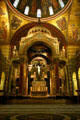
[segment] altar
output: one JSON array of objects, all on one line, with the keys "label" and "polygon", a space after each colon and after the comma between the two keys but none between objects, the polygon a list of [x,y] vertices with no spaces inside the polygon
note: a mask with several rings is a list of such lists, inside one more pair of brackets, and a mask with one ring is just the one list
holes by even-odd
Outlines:
[{"label": "altar", "polygon": [[48,87],[46,85],[46,81],[34,81],[33,80],[32,85],[30,88],[31,94],[30,92],[31,96],[44,96],[48,94]]}]

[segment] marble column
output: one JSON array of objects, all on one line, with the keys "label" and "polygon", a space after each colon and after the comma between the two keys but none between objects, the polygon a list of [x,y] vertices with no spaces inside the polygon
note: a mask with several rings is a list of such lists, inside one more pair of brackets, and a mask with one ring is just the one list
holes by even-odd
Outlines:
[{"label": "marble column", "polygon": [[17,68],[14,69],[14,73],[13,77],[14,75],[13,84],[13,88],[12,92],[15,97],[16,93],[16,84],[17,72]]},{"label": "marble column", "polygon": [[28,94],[28,71],[27,70],[29,69],[26,68],[26,64],[22,65],[24,66],[23,69],[23,95],[27,96]]},{"label": "marble column", "polygon": [[24,64],[22,62],[20,65],[20,76],[19,89],[19,94],[22,95],[22,88],[23,86],[22,87],[23,83],[23,69],[24,71],[23,67],[24,69]]},{"label": "marble column", "polygon": [[53,73],[51,68],[50,73],[50,94],[52,97],[53,93]]},{"label": "marble column", "polygon": [[51,96],[55,96],[56,94],[56,84],[54,71],[54,66],[52,65],[50,72],[50,94]]},{"label": "marble column", "polygon": [[56,85],[56,94],[59,94],[59,88],[60,84],[59,77],[59,71],[58,66],[59,68],[58,62],[56,62],[55,67],[55,73]]},{"label": "marble column", "polygon": [[26,95],[28,95],[28,67],[27,65],[26,72]]},{"label": "marble column", "polygon": [[65,73],[65,78],[66,82],[65,80],[66,84],[65,89],[65,93],[68,97],[69,95],[69,87],[68,74],[67,69],[67,65],[64,67],[65,71],[64,69]]}]

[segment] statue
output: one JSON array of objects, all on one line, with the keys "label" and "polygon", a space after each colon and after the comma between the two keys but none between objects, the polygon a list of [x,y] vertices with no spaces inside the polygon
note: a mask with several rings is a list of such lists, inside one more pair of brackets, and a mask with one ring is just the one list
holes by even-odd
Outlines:
[{"label": "statue", "polygon": [[32,64],[31,75],[33,75],[34,82],[35,81],[41,81],[45,80],[45,76],[47,76],[48,67],[39,61],[35,61],[33,65]]},{"label": "statue", "polygon": [[38,67],[38,73],[40,76],[40,66],[38,64],[37,69]]}]

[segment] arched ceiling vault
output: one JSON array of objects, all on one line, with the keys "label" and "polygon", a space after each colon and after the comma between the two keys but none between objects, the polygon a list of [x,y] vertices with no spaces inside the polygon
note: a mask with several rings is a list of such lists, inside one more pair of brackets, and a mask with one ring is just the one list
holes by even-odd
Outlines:
[{"label": "arched ceiling vault", "polygon": [[27,36],[27,34],[29,30],[30,29],[35,26],[41,26],[45,27],[50,30],[51,34],[53,37],[57,37],[59,41],[60,41],[62,45],[66,44],[66,41],[64,36],[60,30],[54,26],[50,24],[46,23],[39,23],[34,22],[30,23],[26,25],[25,25],[22,27],[17,31],[16,32],[13,37],[11,41],[11,45],[18,45],[20,40],[22,39],[20,38]]}]

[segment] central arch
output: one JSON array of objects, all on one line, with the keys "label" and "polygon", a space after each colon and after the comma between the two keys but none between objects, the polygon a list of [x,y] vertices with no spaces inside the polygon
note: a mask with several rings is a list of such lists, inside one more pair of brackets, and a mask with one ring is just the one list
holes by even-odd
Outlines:
[{"label": "central arch", "polygon": [[10,41],[11,45],[18,45],[22,37],[25,37],[28,33],[28,31],[32,28],[36,26],[41,26],[46,28],[50,31],[52,36],[55,37],[59,38],[58,39],[61,43],[61,45],[65,45],[66,43],[65,37],[64,36],[62,32],[56,27],[55,26],[48,23],[43,23],[45,22],[40,23],[34,22],[30,22],[32,23],[29,23],[23,26],[18,30],[16,31],[12,38],[11,43]]},{"label": "central arch", "polygon": [[51,67],[50,69],[52,62],[52,50],[50,46],[44,42],[38,41],[36,43],[35,41],[32,45],[31,43],[30,46],[25,50],[27,50],[26,52],[28,53],[26,53],[28,61],[28,94],[32,96],[45,96],[50,95],[50,83],[51,75],[50,71]]},{"label": "central arch", "polygon": [[[59,49],[56,47],[59,47],[59,43],[57,38],[45,35],[44,33],[39,32],[37,33],[31,37],[25,37],[21,39],[20,46],[20,55],[23,54],[21,55],[26,54],[26,52],[29,48],[30,47],[36,43],[36,42],[45,44],[47,46],[51,49],[52,53],[52,56],[55,56],[57,53],[56,49]],[[25,42],[24,43],[24,41],[25,41]]]},{"label": "central arch", "polygon": [[[43,81],[41,80],[44,79],[44,86],[45,94],[44,96],[48,95],[52,96],[55,95],[60,94],[60,92],[59,90],[62,84],[60,84],[59,79],[59,69],[58,71],[59,65],[59,52],[61,53],[60,55],[64,54],[65,56],[65,49],[64,47],[66,44],[64,36],[61,32],[61,31],[56,28],[56,27],[46,23],[36,23],[38,24],[32,23],[30,23],[24,27],[22,28],[24,29],[19,29],[15,34],[16,38],[14,42],[14,36],[11,44],[17,49],[12,49],[17,51],[15,52],[19,54],[18,55],[16,59],[16,62],[18,59],[18,63],[17,61],[19,67],[16,68],[19,69],[20,73],[19,80],[20,82],[18,86],[19,90],[19,94],[20,94],[24,95],[29,96],[33,94],[34,84],[35,81],[33,80],[36,78],[37,79],[36,85],[37,84],[41,85],[43,84],[39,82]],[[43,50],[41,47],[44,47],[44,52]],[[42,92],[37,90],[35,91],[40,92]],[[46,63],[47,64],[42,64],[42,63]],[[40,72],[43,72],[42,75]],[[42,70],[40,69],[44,69],[44,71]],[[40,86],[39,85],[39,89],[40,90]],[[32,71],[29,70],[32,69]],[[43,74],[44,76],[44,77],[42,76]],[[33,83],[33,85],[30,84]],[[34,76],[36,75],[37,77]],[[36,68],[36,72],[35,70]],[[48,71],[48,75],[47,73]],[[39,75],[41,74],[41,76]],[[32,77],[33,75],[34,77]],[[37,89],[37,87],[35,88]],[[42,93],[44,93],[43,91]],[[63,94],[62,92],[61,94]],[[48,77],[45,77],[46,76]]]},{"label": "central arch", "polygon": [[[26,56],[27,59],[28,71],[28,95],[34,96],[35,95],[37,96],[42,95],[40,96],[44,95],[44,96],[49,94],[50,96],[52,90],[53,82],[51,81],[53,81],[51,70],[52,68],[51,67],[53,63],[53,58],[57,56],[58,55],[59,47],[59,42],[57,38],[56,37],[52,37],[50,32],[48,31],[47,33],[47,29],[42,27],[36,27],[32,28],[27,36],[22,38],[20,42],[20,46],[19,53],[21,57]],[[31,48],[34,49],[36,49],[36,51],[38,54],[35,53],[33,54],[33,51],[32,49],[32,52],[31,51],[30,52]],[[29,56],[31,56],[32,53],[32,59],[31,57],[32,61],[31,62],[28,62],[29,60],[30,61]],[[49,59],[50,61],[50,65],[49,62],[48,63],[45,58]],[[42,51],[46,49],[48,51],[44,52],[46,51]],[[36,60],[34,60],[33,58],[34,56]],[[44,61],[46,61],[46,64],[44,64]],[[35,48],[36,46],[37,48],[37,49]],[[44,49],[41,48],[44,47]],[[32,62],[33,60],[35,61],[33,62]],[[37,58],[36,56],[37,54]]]}]

